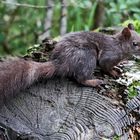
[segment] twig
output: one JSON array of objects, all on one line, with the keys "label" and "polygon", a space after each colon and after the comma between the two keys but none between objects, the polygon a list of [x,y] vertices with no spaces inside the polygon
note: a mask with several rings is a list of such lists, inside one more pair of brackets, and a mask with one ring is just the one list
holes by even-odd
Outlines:
[{"label": "twig", "polygon": [[[15,3],[11,2],[1,1],[0,3],[12,5],[22,7],[35,8],[39,9],[43,9],[50,8],[55,6],[57,5],[45,6],[41,6],[28,4]],[[65,6],[66,6],[66,5],[65,4]]]}]

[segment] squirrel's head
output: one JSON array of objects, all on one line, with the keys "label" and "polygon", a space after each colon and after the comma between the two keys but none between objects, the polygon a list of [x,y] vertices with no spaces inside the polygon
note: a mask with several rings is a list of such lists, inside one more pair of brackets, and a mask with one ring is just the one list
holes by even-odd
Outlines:
[{"label": "squirrel's head", "polygon": [[129,22],[128,27],[123,28],[123,29],[119,34],[119,39],[121,40],[122,44],[123,47],[127,47],[126,48],[122,48],[127,51],[128,51],[129,54],[133,54],[140,55],[140,35],[135,31],[134,26],[134,25],[130,23]]}]

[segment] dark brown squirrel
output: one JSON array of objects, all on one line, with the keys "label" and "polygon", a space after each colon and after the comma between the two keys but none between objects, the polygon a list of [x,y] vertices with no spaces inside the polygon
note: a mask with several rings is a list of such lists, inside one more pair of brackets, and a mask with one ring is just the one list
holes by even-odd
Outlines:
[{"label": "dark brown squirrel", "polygon": [[98,64],[101,69],[106,72],[114,76],[118,75],[113,69],[119,62],[133,54],[140,54],[140,36],[135,32],[132,24],[129,24],[129,26],[124,28],[122,31],[114,35],[106,35],[101,33],[95,32],[86,31],[80,32],[70,33],[66,35],[56,44],[49,61],[44,63],[40,63],[31,61],[27,61],[23,59],[5,60],[7,61],[0,62],[0,102],[1,104],[9,97],[15,96],[19,91],[24,89],[31,85],[34,82],[40,78],[40,77],[49,78],[53,76],[62,76],[62,77],[66,76],[74,78],[77,82],[84,85],[89,86],[95,87],[104,83],[102,80],[96,79],[92,79],[92,73]]}]

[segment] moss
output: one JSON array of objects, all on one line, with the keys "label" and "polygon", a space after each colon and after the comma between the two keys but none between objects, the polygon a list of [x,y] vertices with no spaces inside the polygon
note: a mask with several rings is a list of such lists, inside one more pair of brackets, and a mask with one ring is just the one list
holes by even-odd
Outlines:
[{"label": "moss", "polygon": [[133,82],[128,88],[128,92],[129,90],[128,94],[128,98],[131,99],[138,95],[137,87],[140,87],[140,81],[137,81]]},{"label": "moss", "polygon": [[113,140],[120,140],[120,136],[115,135],[113,138]]}]

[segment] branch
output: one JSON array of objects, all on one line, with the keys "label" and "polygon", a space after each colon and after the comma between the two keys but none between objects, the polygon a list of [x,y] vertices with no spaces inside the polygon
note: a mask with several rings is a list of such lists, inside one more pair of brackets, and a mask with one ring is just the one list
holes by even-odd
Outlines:
[{"label": "branch", "polygon": [[[22,7],[35,8],[39,9],[43,9],[50,8],[55,6],[57,5],[45,6],[40,6],[28,4],[15,3],[11,2],[1,1],[0,3],[12,5]],[[63,6],[63,5],[62,4],[62,6]]]}]

